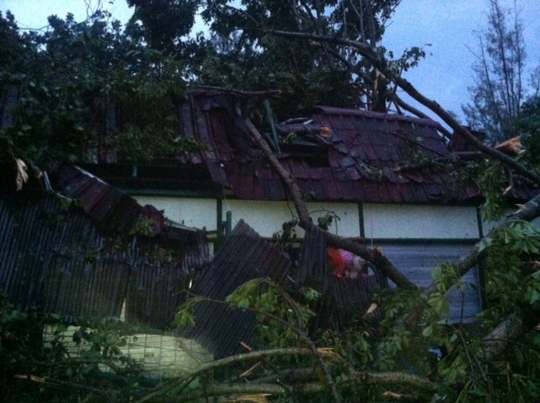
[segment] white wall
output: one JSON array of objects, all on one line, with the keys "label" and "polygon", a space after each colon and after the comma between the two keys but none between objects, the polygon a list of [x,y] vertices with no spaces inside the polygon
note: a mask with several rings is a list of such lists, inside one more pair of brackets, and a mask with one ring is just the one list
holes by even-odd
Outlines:
[{"label": "white wall", "polygon": [[169,197],[155,196],[132,196],[136,201],[143,206],[147,204],[153,205],[159,210],[164,210],[165,214],[167,218],[176,222],[184,224],[191,227],[201,228],[206,227],[207,230],[217,230],[217,201],[214,199],[190,198]]},{"label": "white wall", "polygon": [[365,238],[405,238],[410,239],[419,238],[442,239],[478,239],[479,232],[475,207],[437,206],[386,205],[378,204],[365,204],[363,208],[364,212]]},{"label": "white wall", "polygon": [[[223,215],[224,219],[227,211],[232,211],[232,224],[233,228],[240,219],[242,219],[262,236],[269,237],[282,229],[282,224],[293,219],[296,215],[293,203],[282,202],[235,200],[223,200]],[[354,203],[308,203],[307,206],[314,221],[317,222],[317,217],[323,216],[329,211],[334,213],[341,219],[338,221],[334,221],[330,231],[346,237],[356,237],[360,236],[360,230],[358,209],[358,205]],[[303,231],[297,227],[297,233],[299,237],[303,237]]]},{"label": "white wall", "polygon": [[[479,237],[476,211],[474,207],[365,204],[363,208],[365,234],[366,238],[395,238],[416,239],[421,238],[444,239],[475,239]],[[232,199],[223,199],[223,220],[225,220],[227,211],[232,211],[232,227],[242,218],[263,237],[270,237],[281,229],[283,223],[292,219],[296,216],[294,205],[288,202],[256,201]],[[213,199],[152,196],[133,196],[141,205],[150,204],[165,212],[165,216],[172,220],[190,226],[214,231],[217,227],[217,200]],[[336,213],[340,220],[335,220],[330,231],[346,237],[360,237],[360,225],[358,205],[354,203],[323,203],[313,202],[307,204],[314,221],[328,212]],[[303,237],[303,231],[297,228],[298,237]]]}]

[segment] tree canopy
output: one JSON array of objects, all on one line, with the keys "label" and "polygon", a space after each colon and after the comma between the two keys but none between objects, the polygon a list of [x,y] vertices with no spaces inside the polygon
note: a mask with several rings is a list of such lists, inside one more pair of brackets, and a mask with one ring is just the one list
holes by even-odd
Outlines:
[{"label": "tree canopy", "polygon": [[[3,129],[0,136],[4,156],[26,158],[46,166],[64,160],[93,162],[97,157],[94,150],[100,140],[107,142],[107,146],[132,160],[151,159],[155,153],[163,153],[175,146],[179,131],[174,106],[181,99],[185,86],[185,63],[147,46],[141,29],[136,23],[123,27],[116,21],[110,22],[107,13],[98,12],[86,21],[76,22],[70,14],[64,19],[53,16],[49,18],[50,28],[44,32],[21,32],[14,21],[14,17],[9,13],[0,16],[3,43],[2,50],[6,55],[2,60],[0,77],[2,89],[17,91],[18,103],[13,112],[13,124]],[[122,127],[108,127],[104,123],[109,113],[117,114]]]},{"label": "tree canopy", "polygon": [[523,108],[526,101],[537,97],[540,89],[540,65],[534,69],[527,69],[526,59],[527,55],[523,32],[524,28],[519,13],[519,6],[515,3],[513,9],[507,10],[500,4],[499,0],[490,0],[487,27],[478,33],[479,49],[475,55],[478,59],[473,66],[473,71],[475,75],[475,85],[469,88],[472,96],[472,103],[462,106],[467,119],[467,123],[476,129],[485,130],[491,143],[500,142],[515,136],[518,128],[516,124],[519,119],[527,110]]}]

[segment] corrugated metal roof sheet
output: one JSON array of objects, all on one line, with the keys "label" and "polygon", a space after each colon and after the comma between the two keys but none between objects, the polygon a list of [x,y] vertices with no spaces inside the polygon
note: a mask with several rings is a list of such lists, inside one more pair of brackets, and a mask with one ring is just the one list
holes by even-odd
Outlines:
[{"label": "corrugated metal roof sheet", "polygon": [[[289,270],[290,262],[281,249],[267,242],[261,237],[241,219],[210,264],[201,274],[197,280],[193,290],[194,294],[217,300],[223,300],[242,284],[252,279],[263,277],[268,277],[280,283]],[[243,352],[240,342],[250,344],[255,331],[255,317],[252,313],[229,309],[225,306],[209,302],[203,302],[195,307],[194,311],[197,325],[195,329],[188,332],[190,337],[194,337],[209,351],[217,358],[221,358]]]},{"label": "corrugated metal roof sheet", "polygon": [[[160,232],[155,238],[134,237],[107,230],[114,223],[126,230],[130,228],[123,220],[134,215],[108,214],[122,205],[133,207],[133,203],[116,203],[130,198],[118,197],[115,189],[102,190],[109,185],[102,183],[98,186],[92,177],[85,188],[72,187],[88,197],[92,191],[98,192],[96,197],[82,199],[81,206],[88,208],[88,214],[78,207],[66,207],[58,197],[50,194],[22,192],[14,195],[0,194],[0,285],[10,302],[23,311],[32,308],[69,317],[88,316],[119,316],[123,303],[127,300],[127,318],[140,323],[169,328],[175,312],[182,301],[179,291],[199,267],[209,261],[205,231],[192,231],[163,224]],[[104,226],[104,219],[111,220]],[[141,213],[143,208],[137,205]]]},{"label": "corrugated metal roof sheet", "polygon": [[[279,283],[289,271],[291,263],[280,248],[267,242],[245,223],[241,220],[209,266],[203,270],[194,287],[193,293],[210,299],[222,301],[242,284],[254,278],[267,277]],[[316,327],[340,326],[348,315],[356,311],[365,311],[375,290],[388,286],[388,279],[379,273],[357,278],[337,278],[327,265],[326,240],[326,232],[314,227],[307,229],[300,251],[299,266],[296,275],[296,287],[310,286],[322,292],[323,298],[322,304],[316,309],[319,314],[311,324]],[[230,309],[222,304],[204,302],[195,306],[196,328],[184,330],[186,335],[196,339],[217,358],[221,358],[239,353],[243,351],[240,341],[250,345],[255,332],[256,319],[253,313]]]},{"label": "corrugated metal roof sheet", "polygon": [[326,314],[316,317],[312,325],[326,327],[331,326],[340,327],[345,318],[354,312],[365,312],[375,291],[379,289],[388,287],[388,281],[386,277],[377,271],[373,274],[354,278],[338,278],[328,267],[326,232],[313,226],[306,230],[301,247],[296,282],[300,286],[307,285],[321,291],[323,296],[322,307],[318,308]]}]

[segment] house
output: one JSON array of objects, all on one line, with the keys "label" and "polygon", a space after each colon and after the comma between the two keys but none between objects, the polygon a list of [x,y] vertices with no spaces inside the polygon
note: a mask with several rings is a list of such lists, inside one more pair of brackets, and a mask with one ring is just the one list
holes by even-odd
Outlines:
[{"label": "house", "polygon": [[[329,230],[345,237],[362,237],[368,245],[380,246],[393,263],[421,287],[432,282],[431,269],[441,263],[462,257],[485,232],[479,208],[482,198],[478,188],[473,186],[453,188],[454,179],[447,161],[470,151],[454,139],[457,148],[452,150],[438,131],[438,123],[430,120],[368,111],[351,110],[320,106],[314,108],[311,116],[301,119],[291,119],[280,124],[271,123],[272,130],[266,136],[284,167],[293,174],[303,191],[314,220],[329,213],[335,217]],[[175,160],[162,165],[93,164],[85,167],[125,190],[141,203],[148,203],[164,210],[167,217],[187,225],[221,233],[243,220],[263,237],[270,238],[295,216],[294,207],[290,201],[286,187],[245,133],[241,123],[235,116],[234,96],[214,91],[195,91],[179,109],[184,135],[204,145],[203,149],[177,156]],[[481,270],[475,269],[466,276],[464,289],[452,293],[451,318],[458,321],[470,321],[481,308]],[[303,232],[299,229],[297,236],[303,238]],[[529,195],[515,195],[524,199]]]},{"label": "house", "polygon": [[[456,187],[448,161],[470,151],[456,138],[449,144],[438,132],[439,124],[430,120],[381,113],[319,106],[306,118],[288,120],[278,124],[271,118],[267,138],[284,167],[293,174],[303,191],[314,221],[330,214],[333,218],[329,230],[342,236],[361,239],[369,245],[380,247],[393,263],[419,286],[430,284],[432,268],[443,262],[456,259],[465,254],[484,233],[484,224],[478,207],[482,198],[476,186]],[[283,223],[294,219],[295,213],[286,188],[278,176],[265,160],[260,150],[252,144],[236,112],[236,97],[222,92],[199,90],[191,93],[187,101],[177,107],[183,136],[194,140],[201,145],[200,149],[150,163],[129,163],[118,160],[105,141],[100,141],[101,147],[93,153],[100,158],[72,171],[72,176],[59,174],[57,183],[66,195],[81,199],[83,208],[99,222],[110,222],[106,214],[113,205],[122,216],[124,198],[110,198],[106,192],[84,190],[101,187],[99,177],[128,193],[139,206],[150,205],[164,212],[166,218],[179,224],[180,228],[204,228],[207,234],[214,234],[216,245],[223,241],[222,234],[232,233],[232,228],[247,224],[254,232],[267,239],[282,230]],[[452,291],[450,317],[455,321],[470,321],[481,308],[481,267],[466,274],[464,289]],[[114,135],[116,114],[112,109],[101,135]],[[297,228],[297,237],[308,239],[310,235]],[[514,194],[517,199],[525,199],[528,195]],[[335,288],[345,285],[337,282]],[[127,216],[119,222],[129,221]]]}]

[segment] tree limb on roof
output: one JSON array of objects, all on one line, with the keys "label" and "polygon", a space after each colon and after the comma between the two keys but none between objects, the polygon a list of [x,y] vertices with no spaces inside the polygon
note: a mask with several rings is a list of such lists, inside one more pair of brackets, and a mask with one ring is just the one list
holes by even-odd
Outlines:
[{"label": "tree limb on roof", "polygon": [[[397,105],[418,117],[424,119],[431,119],[431,118],[418,109],[407,103],[400,97],[395,93],[393,93],[392,96]],[[436,129],[445,137],[449,140],[452,138],[452,133],[445,128],[442,125]]]},{"label": "tree limb on roof", "polygon": [[414,99],[431,110],[452,128],[456,134],[457,133],[465,138],[475,147],[479,150],[504,164],[540,186],[540,176],[517,161],[501,152],[485,144],[479,140],[468,130],[461,125],[443,108],[435,101],[428,98],[422,94],[407,80],[399,76],[394,75],[388,69],[387,63],[383,56],[378,53],[376,49],[366,44],[352,40],[330,36],[310,34],[310,33],[275,30],[264,30],[268,34],[282,37],[297,38],[301,38],[324,42],[328,42],[343,46],[353,47],[360,55],[366,58],[383,74],[393,81]]},{"label": "tree limb on roof", "polygon": [[[370,249],[365,246],[351,240],[329,233],[327,234],[327,241],[329,246],[346,250],[359,256],[373,264],[379,269],[397,285],[400,287],[410,289],[417,289],[416,285],[412,282],[391,263],[389,259],[385,256],[380,248],[374,249]],[[289,189],[300,220],[300,225],[303,229],[314,225],[310,219],[308,210],[303,197],[302,192],[295,179],[281,164],[259,132],[248,118],[243,121],[252,138],[275,170]]]}]

